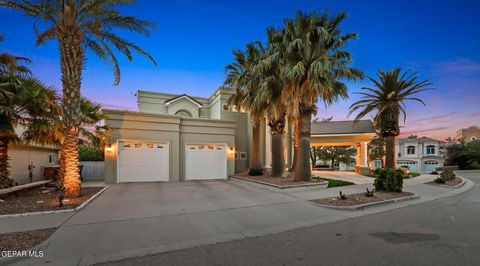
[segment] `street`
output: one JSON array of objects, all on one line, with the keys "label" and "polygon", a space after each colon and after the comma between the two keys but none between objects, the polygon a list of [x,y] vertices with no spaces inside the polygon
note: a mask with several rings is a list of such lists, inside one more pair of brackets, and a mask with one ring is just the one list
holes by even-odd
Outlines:
[{"label": "street", "polygon": [[250,238],[221,244],[210,245],[107,263],[101,265],[480,265],[480,171],[469,171],[461,174],[475,183],[471,190],[455,196],[388,211],[310,227],[267,236]]}]

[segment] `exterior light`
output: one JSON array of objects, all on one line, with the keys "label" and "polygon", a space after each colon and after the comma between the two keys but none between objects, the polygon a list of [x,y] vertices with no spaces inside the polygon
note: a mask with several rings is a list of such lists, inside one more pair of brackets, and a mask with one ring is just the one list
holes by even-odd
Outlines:
[{"label": "exterior light", "polygon": [[230,146],[228,152],[232,154],[235,152],[235,148],[232,146]]},{"label": "exterior light", "polygon": [[105,150],[109,152],[113,150],[113,148],[111,144],[107,144],[109,145],[106,145]]}]

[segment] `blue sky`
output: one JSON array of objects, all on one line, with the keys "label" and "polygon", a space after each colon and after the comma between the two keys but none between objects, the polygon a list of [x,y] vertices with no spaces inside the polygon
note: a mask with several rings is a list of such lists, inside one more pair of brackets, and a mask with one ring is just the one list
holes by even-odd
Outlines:
[{"label": "blue sky", "polygon": [[[254,40],[264,40],[266,26],[281,26],[283,19],[294,16],[296,10],[311,11],[328,9],[333,12],[344,10],[350,15],[341,27],[346,31],[357,32],[360,37],[348,46],[353,55],[354,66],[363,70],[368,75],[373,76],[378,69],[391,69],[396,66],[417,71],[422,78],[430,78],[437,90],[420,95],[428,102],[426,107],[413,103],[408,105],[408,117],[402,135],[415,134],[441,138],[453,136],[457,129],[475,124],[480,125],[480,30],[477,12],[480,8],[480,1],[357,1],[181,1],[139,1],[134,4],[122,7],[124,13],[152,21],[158,26],[149,38],[133,34],[120,33],[125,37],[137,43],[151,53],[160,65],[154,66],[148,61],[137,56],[133,64],[121,58],[122,78],[120,86],[113,86],[112,68],[89,54],[83,80],[82,93],[109,108],[136,109],[136,100],[133,95],[137,89],[208,96],[224,81],[224,66],[232,60],[231,51],[235,48],[242,48],[247,43]],[[32,18],[27,18],[17,11],[1,9],[2,25],[0,31],[7,39],[0,44],[0,51],[28,57],[33,60],[32,69],[42,80],[61,89],[57,45],[54,41],[36,48]],[[353,92],[370,85],[367,81],[350,84],[351,100],[340,102],[326,109],[320,104],[318,117],[334,116],[335,121],[347,119],[348,106],[358,98]]]}]

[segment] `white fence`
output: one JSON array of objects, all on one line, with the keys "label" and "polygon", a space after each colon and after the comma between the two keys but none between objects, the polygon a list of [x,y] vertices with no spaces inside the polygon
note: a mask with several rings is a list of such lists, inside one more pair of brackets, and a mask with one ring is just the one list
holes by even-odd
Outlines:
[{"label": "white fence", "polygon": [[82,174],[83,180],[104,180],[104,161],[80,161],[80,165],[83,165]]}]

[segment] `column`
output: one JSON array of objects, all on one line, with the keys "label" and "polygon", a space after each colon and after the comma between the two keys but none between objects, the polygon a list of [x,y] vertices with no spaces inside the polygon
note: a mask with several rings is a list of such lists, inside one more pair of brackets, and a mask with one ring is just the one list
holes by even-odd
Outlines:
[{"label": "column", "polygon": [[363,142],[361,143],[362,159],[362,167],[368,167],[368,146],[368,142]]},{"label": "column", "polygon": [[269,126],[268,125],[268,119],[266,119],[265,124],[266,131],[265,142],[265,168],[270,169],[271,167],[271,131]]}]

